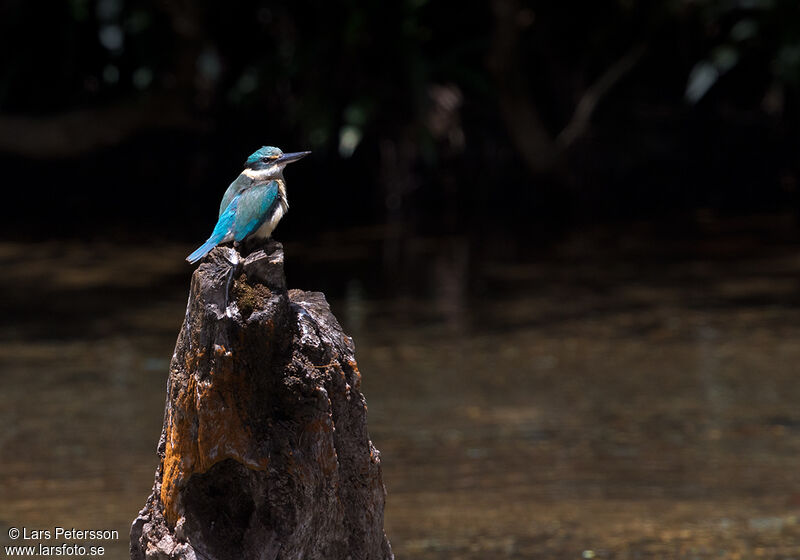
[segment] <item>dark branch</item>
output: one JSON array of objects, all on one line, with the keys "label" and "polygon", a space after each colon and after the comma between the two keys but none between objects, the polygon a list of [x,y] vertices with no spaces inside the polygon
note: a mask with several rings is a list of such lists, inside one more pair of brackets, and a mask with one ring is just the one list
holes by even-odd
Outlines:
[{"label": "dark branch", "polygon": [[44,117],[0,115],[0,151],[34,158],[75,157],[108,146],[114,145],[143,130],[162,128],[196,129],[200,126],[190,115],[188,109],[178,102],[178,98],[166,95],[152,96],[147,101],[129,100],[102,108],[72,111]]},{"label": "dark branch", "polygon": [[626,75],[632,70],[643,56],[646,50],[645,46],[640,44],[634,47],[604,72],[582,95],[570,121],[557,137],[556,142],[560,149],[566,149],[585,133],[588,128],[592,116],[600,100]]}]

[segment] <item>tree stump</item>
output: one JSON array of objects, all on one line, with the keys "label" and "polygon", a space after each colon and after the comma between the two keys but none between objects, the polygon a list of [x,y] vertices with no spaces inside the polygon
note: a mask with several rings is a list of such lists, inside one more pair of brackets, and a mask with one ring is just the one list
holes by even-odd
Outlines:
[{"label": "tree stump", "polygon": [[193,274],[185,319],[171,360],[164,423],[158,449],[159,461],[153,491],[131,528],[131,560],[235,560],[390,559],[394,557],[383,529],[384,491],[379,454],[367,433],[366,410],[352,339],[344,333],[321,293],[286,289],[281,243],[271,241],[245,258],[234,248],[216,247]]}]

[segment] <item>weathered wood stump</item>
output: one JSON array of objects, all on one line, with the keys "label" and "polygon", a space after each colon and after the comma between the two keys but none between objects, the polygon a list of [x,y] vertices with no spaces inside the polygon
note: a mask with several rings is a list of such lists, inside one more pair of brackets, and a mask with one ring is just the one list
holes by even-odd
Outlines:
[{"label": "weathered wood stump", "polygon": [[164,423],[158,450],[160,460],[152,493],[131,527],[131,559],[186,560],[393,559],[383,528],[384,493],[379,454],[368,438],[365,403],[352,341],[342,330],[321,293],[286,290],[282,245],[271,240],[265,247],[244,258],[233,248],[216,248],[193,275],[185,320],[171,361]]}]

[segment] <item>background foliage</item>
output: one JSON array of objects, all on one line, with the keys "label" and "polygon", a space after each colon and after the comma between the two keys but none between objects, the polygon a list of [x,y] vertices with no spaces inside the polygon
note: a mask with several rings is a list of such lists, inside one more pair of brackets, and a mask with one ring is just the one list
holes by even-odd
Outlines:
[{"label": "background foliage", "polygon": [[192,239],[206,234],[220,196],[248,154],[263,143],[314,151],[313,158],[288,171],[292,202],[302,207],[302,217],[283,227],[291,231],[390,222],[421,230],[480,231],[483,227],[528,228],[534,223],[569,225],[589,221],[625,220],[703,212],[795,211],[797,204],[798,90],[800,82],[800,6],[790,0],[545,2],[514,0],[468,3],[428,0],[388,2],[192,2],[188,0],[73,0],[46,4],[13,0],[0,4],[0,160],[8,208],[36,207],[36,211],[11,211],[2,226],[9,234],[29,236],[113,233],[120,237],[167,233]]}]

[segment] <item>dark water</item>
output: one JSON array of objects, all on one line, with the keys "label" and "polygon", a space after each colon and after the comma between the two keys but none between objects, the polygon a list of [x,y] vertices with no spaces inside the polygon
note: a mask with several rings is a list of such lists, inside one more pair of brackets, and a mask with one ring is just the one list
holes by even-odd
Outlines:
[{"label": "dark water", "polygon": [[[398,558],[800,558],[800,248],[726,231],[699,242],[657,243],[632,236],[610,244],[594,233],[571,237],[550,251],[530,255],[511,242],[492,250],[464,239],[398,240],[379,232],[361,232],[287,246],[287,270],[291,287],[326,290],[338,317],[355,339],[369,407],[370,434],[382,454],[387,491],[386,529]],[[126,558],[128,526],[152,488],[168,361],[184,312],[189,272],[181,261],[190,247],[171,245],[148,250],[104,244],[0,244],[2,294],[0,422],[0,543],[8,544],[7,527],[117,529],[121,539],[101,542],[109,558]]]}]

